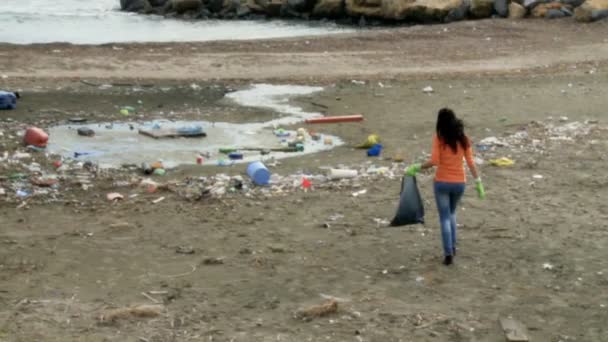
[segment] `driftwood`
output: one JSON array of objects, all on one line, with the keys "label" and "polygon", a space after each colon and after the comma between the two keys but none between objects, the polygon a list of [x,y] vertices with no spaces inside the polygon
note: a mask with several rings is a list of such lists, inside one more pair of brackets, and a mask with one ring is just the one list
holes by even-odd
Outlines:
[{"label": "driftwood", "polygon": [[299,310],[294,314],[295,318],[308,321],[319,317],[323,317],[337,312],[338,308],[338,303],[336,299],[331,299],[319,305],[315,305],[304,309]]}]

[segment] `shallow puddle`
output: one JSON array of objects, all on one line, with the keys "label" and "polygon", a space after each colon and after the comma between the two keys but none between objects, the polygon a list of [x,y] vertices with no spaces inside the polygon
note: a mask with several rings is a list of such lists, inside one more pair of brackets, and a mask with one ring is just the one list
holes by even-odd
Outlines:
[{"label": "shallow puddle", "polygon": [[[227,98],[232,99],[237,105],[266,108],[277,112],[277,118],[266,122],[241,124],[203,121],[158,121],[139,123],[117,123],[75,124],[56,126],[49,129],[50,137],[49,152],[73,159],[96,162],[102,167],[119,167],[126,164],[138,164],[162,160],[164,165],[169,168],[187,164],[196,164],[202,155],[203,165],[222,165],[274,158],[278,159],[325,151],[342,144],[340,139],[333,136],[323,135],[314,140],[306,133],[302,152],[283,152],[275,150],[287,148],[289,142],[296,139],[296,131],[286,131],[278,136],[275,131],[282,126],[296,124],[308,118],[321,116],[321,114],[305,112],[300,108],[289,104],[289,98],[293,96],[309,94],[322,90],[322,88],[297,86],[254,85],[249,89],[228,94]],[[201,126],[207,137],[177,138],[167,138],[157,139],[141,134],[139,130],[158,130],[177,129],[195,126]],[[220,149],[235,149],[243,155],[243,159],[231,160],[227,154],[220,153]],[[78,135],[78,129],[84,127],[92,129],[96,134],[90,137]]]}]

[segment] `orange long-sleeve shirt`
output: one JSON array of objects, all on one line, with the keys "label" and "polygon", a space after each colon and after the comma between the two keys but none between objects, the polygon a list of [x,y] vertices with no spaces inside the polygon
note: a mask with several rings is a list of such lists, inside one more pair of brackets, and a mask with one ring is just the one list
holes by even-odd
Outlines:
[{"label": "orange long-sleeve shirt", "polygon": [[474,164],[471,144],[469,142],[469,146],[465,151],[459,143],[455,154],[450,146],[444,143],[436,134],[433,138],[433,142],[431,159],[431,163],[437,167],[435,178],[435,181],[439,182],[458,183],[462,183],[466,182],[465,169],[464,171],[463,158],[471,169]]}]

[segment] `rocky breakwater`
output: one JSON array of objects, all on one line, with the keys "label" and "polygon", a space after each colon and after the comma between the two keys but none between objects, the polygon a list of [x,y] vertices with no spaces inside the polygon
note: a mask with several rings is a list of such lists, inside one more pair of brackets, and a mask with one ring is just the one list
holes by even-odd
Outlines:
[{"label": "rocky breakwater", "polygon": [[608,0],[430,0],[120,0],[121,9],[125,11],[160,15],[168,17],[178,17],[186,19],[258,19],[275,17],[309,19],[333,19],[363,25],[369,22],[447,22],[470,19],[478,19],[496,17],[519,19],[527,17],[552,19],[573,16],[579,21],[586,22],[593,21],[608,17]]}]

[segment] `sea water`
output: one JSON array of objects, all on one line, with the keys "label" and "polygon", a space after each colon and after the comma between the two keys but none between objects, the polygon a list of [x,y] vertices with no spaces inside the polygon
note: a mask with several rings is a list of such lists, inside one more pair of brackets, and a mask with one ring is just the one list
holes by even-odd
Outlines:
[{"label": "sea water", "polygon": [[262,39],[322,35],[348,31],[331,23],[313,23],[275,20],[271,21],[217,20],[198,20],[192,21],[173,19],[166,19],[162,17],[121,12],[118,0],[0,0],[0,42],[20,44],[64,42],[78,44],[96,44],[128,42],[150,42],[239,40]]}]

